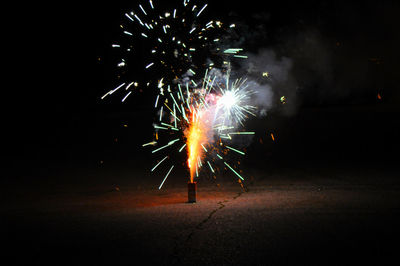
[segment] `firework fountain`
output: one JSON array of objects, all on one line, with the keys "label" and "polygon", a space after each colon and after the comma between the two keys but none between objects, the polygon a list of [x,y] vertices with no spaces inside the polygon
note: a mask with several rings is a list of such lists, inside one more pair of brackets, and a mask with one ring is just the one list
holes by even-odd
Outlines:
[{"label": "firework fountain", "polygon": [[209,4],[196,5],[195,1],[184,0],[181,5],[166,11],[163,9],[157,10],[155,3],[151,0],[145,5],[139,5],[137,12],[124,13],[125,21],[120,25],[123,37],[119,43],[113,43],[112,47],[119,50],[121,57],[117,65],[120,84],[102,96],[102,100],[118,91],[123,91],[122,102],[139,86],[143,85],[131,79],[136,73],[130,73],[130,64],[138,64],[134,57],[135,49],[133,44],[136,40],[149,50],[145,56],[143,68],[151,77],[144,86],[156,90],[157,94],[154,103],[156,120],[153,124],[155,132],[153,140],[141,146],[152,147],[151,153],[160,157],[150,171],[154,173],[161,164],[171,163],[158,188],[161,189],[177,163],[170,160],[169,153],[186,151],[190,176],[188,184],[188,202],[196,202],[196,181],[202,169],[207,169],[214,177],[221,168],[230,169],[238,178],[239,183],[244,180],[237,165],[228,160],[227,155],[232,152],[239,156],[244,156],[245,152],[232,146],[232,139],[246,135],[256,134],[239,129],[244,127],[243,121],[250,116],[255,114],[256,107],[250,104],[250,98],[253,93],[245,79],[231,79],[231,68],[230,59],[235,58],[244,59],[248,57],[242,54],[243,48],[223,48],[222,38],[235,28],[234,23],[227,27],[220,21],[201,18]]}]

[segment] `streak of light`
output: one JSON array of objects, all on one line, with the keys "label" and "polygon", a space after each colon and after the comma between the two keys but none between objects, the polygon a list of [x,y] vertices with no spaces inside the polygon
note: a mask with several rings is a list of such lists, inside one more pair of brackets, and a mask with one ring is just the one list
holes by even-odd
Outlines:
[{"label": "streak of light", "polygon": [[134,82],[130,82],[132,83],[128,84],[126,88],[124,89],[127,90],[128,90],[134,83],[136,87],[137,85],[138,84]]},{"label": "streak of light", "polygon": [[155,130],[156,129],[159,129],[168,130],[168,128],[159,126],[158,125],[154,125]]},{"label": "streak of light", "polygon": [[233,135],[252,135],[256,133],[254,132],[231,132],[228,134]]},{"label": "streak of light", "polygon": [[158,151],[168,147],[172,145],[177,141],[180,139],[177,139],[169,142],[167,142],[169,143],[159,148],[152,151],[152,153],[154,153]]},{"label": "streak of light", "polygon": [[157,108],[159,97],[159,95],[157,95],[155,103],[155,106],[153,107]]},{"label": "streak of light", "polygon": [[163,106],[161,106],[160,112],[159,121],[163,120],[162,119],[163,111]]},{"label": "streak of light", "polygon": [[129,14],[125,13],[125,16],[131,20],[132,21],[134,21],[132,17],[129,16]]},{"label": "streak of light", "polygon": [[116,89],[111,90],[101,97],[101,99],[104,99],[107,95],[111,95],[112,94],[126,84],[124,83],[122,83],[122,84],[115,88]]},{"label": "streak of light", "polygon": [[145,67],[147,69],[153,65],[155,64],[153,62],[149,64]]},{"label": "streak of light", "polygon": [[124,102],[128,96],[133,92],[131,91],[130,90],[122,100],[122,102]]},{"label": "streak of light", "polygon": [[164,179],[159,187],[159,191],[160,190],[168,176],[172,170],[174,166],[174,164],[170,169],[166,175]]},{"label": "streak of light", "polygon": [[209,4],[205,4],[201,10],[197,13],[196,17],[198,17],[203,11],[207,6]]},{"label": "streak of light", "polygon": [[208,152],[204,145],[202,144],[200,144],[206,153],[207,152]]},{"label": "streak of light", "polygon": [[238,173],[228,164],[225,162],[223,163],[233,172],[242,180],[244,180],[244,178]]},{"label": "streak of light", "polygon": [[152,172],[166,159],[169,157],[167,156],[166,156],[152,168],[151,171]]},{"label": "streak of light", "polygon": [[211,165],[209,161],[207,161],[208,164],[213,174],[214,172],[215,174],[215,172]]},{"label": "streak of light", "polygon": [[140,4],[139,6],[140,8],[145,15],[147,15],[147,14],[144,9]]},{"label": "streak of light", "polygon": [[242,55],[233,55],[234,57],[241,58],[248,58],[248,56]]},{"label": "streak of light", "polygon": [[186,144],[186,143],[179,149],[179,153],[180,152],[185,148]]},{"label": "streak of light", "polygon": [[245,153],[236,149],[229,146],[226,146],[227,148],[236,152],[240,154],[245,155]]},{"label": "streak of light", "polygon": [[139,17],[135,14],[134,15],[134,16],[139,22],[143,27],[144,25],[142,21],[141,21]]},{"label": "streak of light", "polygon": [[149,146],[149,145],[153,145],[153,146],[157,144],[157,142],[155,141],[151,141],[153,142],[146,143],[142,145],[142,147]]}]

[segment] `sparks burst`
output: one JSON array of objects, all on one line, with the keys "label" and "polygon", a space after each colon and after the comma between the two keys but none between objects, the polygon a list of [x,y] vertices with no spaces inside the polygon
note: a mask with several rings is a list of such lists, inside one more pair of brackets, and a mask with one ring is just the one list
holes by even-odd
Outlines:
[{"label": "sparks burst", "polygon": [[[232,146],[233,136],[254,135],[255,132],[238,131],[238,127],[243,127],[243,122],[249,115],[253,115],[256,108],[250,104],[250,96],[253,92],[249,89],[245,79],[230,80],[230,58],[248,58],[240,53],[244,50],[240,48],[223,49],[218,46],[223,35],[229,33],[221,21],[200,19],[209,4],[196,5],[195,1],[184,0],[182,5],[168,11],[156,9],[156,5],[151,0],[145,5],[139,5],[139,13],[133,11],[124,14],[127,24],[121,24],[122,34],[126,38],[120,43],[116,43],[111,46],[120,50],[124,56],[120,60],[117,66],[120,71],[118,77],[121,81],[120,85],[104,94],[102,99],[122,88],[125,90],[122,101],[123,103],[136,87],[141,86],[138,82],[130,80],[138,73],[132,73],[131,64],[138,64],[132,55],[135,51],[139,52],[145,62],[143,69],[149,78],[146,87],[153,88],[158,92],[153,106],[157,112],[157,121],[153,124],[155,132],[153,141],[141,145],[153,147],[152,152],[157,156],[162,153],[151,171],[156,171],[161,164],[165,164],[169,161],[170,165],[158,189],[161,189],[177,162],[170,162],[169,153],[175,151],[179,153],[186,151],[191,183],[198,177],[201,169],[206,168],[214,177],[221,167],[226,168],[233,172],[240,180],[244,180],[236,165],[229,160],[229,153],[233,152],[239,156],[244,156],[245,152]],[[147,54],[136,50],[133,44],[139,38],[140,47],[145,47],[149,50]],[[232,23],[227,29],[235,28]],[[197,76],[202,73],[201,79]]]},{"label": "sparks burst", "polygon": [[[198,4],[194,1],[184,0],[181,5],[169,9],[164,7],[159,3],[160,7],[151,0],[137,6],[138,10],[125,13],[120,25],[121,34],[119,40],[111,45],[117,54],[119,59],[115,62],[117,75],[120,82],[115,88],[102,95],[102,99],[125,87],[122,99],[123,103],[137,86],[154,86],[165,83],[178,83],[182,77],[195,77],[197,72],[207,67],[219,67],[227,63],[226,59],[230,57],[247,58],[239,53],[243,50],[239,48],[221,49],[224,37],[230,34],[235,28],[234,23],[227,26],[219,20],[208,20],[205,15],[208,4]],[[147,80],[146,84],[140,84],[132,79],[135,75]],[[138,67],[138,62],[144,62],[142,68]]]},{"label": "sparks burst", "polygon": [[[233,137],[242,137],[239,135],[254,135],[256,132],[238,131],[238,123],[243,125],[242,121],[249,115],[256,115],[251,111],[257,108],[248,104],[249,96],[253,92],[247,88],[246,80],[237,79],[231,82],[228,74],[223,75],[224,82],[216,81],[217,76],[208,75],[207,69],[201,86],[188,81],[185,85],[178,84],[176,89],[170,86],[168,95],[159,110],[158,122],[154,126],[156,139],[148,143],[143,144],[143,146],[156,146],[151,153],[157,153],[163,150],[167,152],[187,150],[187,164],[190,170],[190,181],[193,182],[199,175],[200,170],[205,166],[214,177],[221,165],[229,169],[242,180],[244,180],[239,170],[235,170],[238,165],[230,163],[227,158],[230,151],[240,156],[245,156],[245,151],[232,147]],[[168,155],[160,158],[159,162],[152,168],[152,172],[162,163],[168,159]],[[174,165],[173,164],[158,189],[160,190]],[[165,135],[171,138],[166,141],[159,141]]]}]

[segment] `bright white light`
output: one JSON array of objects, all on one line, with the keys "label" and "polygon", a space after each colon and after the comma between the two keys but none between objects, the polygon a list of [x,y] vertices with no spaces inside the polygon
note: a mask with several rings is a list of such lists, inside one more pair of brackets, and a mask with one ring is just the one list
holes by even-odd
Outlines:
[{"label": "bright white light", "polygon": [[222,107],[228,110],[237,103],[237,99],[232,91],[226,91],[223,95],[218,101],[219,105],[222,105]]},{"label": "bright white light", "polygon": [[217,110],[215,116],[215,121],[219,123],[224,126],[231,126],[236,124],[240,124],[250,115],[255,116],[254,112],[257,108],[255,106],[249,105],[250,95],[254,93],[252,90],[247,89],[246,79],[237,79],[231,83],[229,81],[229,74],[226,79],[226,83],[225,87],[226,89],[219,87],[221,91],[221,95],[217,101]]}]

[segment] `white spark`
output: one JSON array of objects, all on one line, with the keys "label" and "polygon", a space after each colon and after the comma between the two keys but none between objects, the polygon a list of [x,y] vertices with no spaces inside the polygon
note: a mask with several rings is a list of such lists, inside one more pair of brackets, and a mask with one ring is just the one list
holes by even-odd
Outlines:
[{"label": "white spark", "polygon": [[207,6],[209,4],[205,4],[201,10],[197,13],[197,18]]},{"label": "white spark", "polygon": [[142,11],[146,16],[147,14],[142,6],[139,4],[139,6]]},{"label": "white spark", "polygon": [[134,21],[132,17],[129,16],[129,14],[125,13],[125,16],[131,20],[132,21]]},{"label": "white spark", "polygon": [[124,102],[127,97],[133,92],[131,91],[129,91],[126,96],[122,99],[122,102]]},{"label": "white spark", "polygon": [[166,175],[164,179],[159,187],[159,191],[160,190],[168,176],[172,170],[174,166],[174,164],[170,169]]},{"label": "white spark", "polygon": [[145,68],[147,69],[153,65],[155,63],[151,62],[153,63],[148,64]]}]

